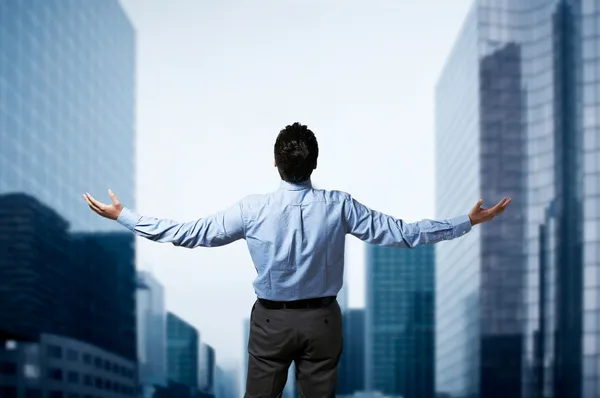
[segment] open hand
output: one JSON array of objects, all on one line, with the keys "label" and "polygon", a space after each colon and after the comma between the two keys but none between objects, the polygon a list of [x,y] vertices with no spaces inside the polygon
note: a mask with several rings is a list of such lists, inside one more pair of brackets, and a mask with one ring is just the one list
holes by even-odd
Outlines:
[{"label": "open hand", "polygon": [[89,193],[83,194],[84,198],[92,210],[101,216],[109,219],[116,220],[119,216],[123,208],[123,206],[118,200],[113,192],[110,189],[108,192],[113,204],[108,205],[100,202],[93,198]]},{"label": "open hand", "polygon": [[481,207],[483,203],[483,199],[480,199],[470,212],[469,217],[473,226],[482,223],[490,221],[502,213],[512,201],[512,198],[505,197],[492,208],[485,209]]}]

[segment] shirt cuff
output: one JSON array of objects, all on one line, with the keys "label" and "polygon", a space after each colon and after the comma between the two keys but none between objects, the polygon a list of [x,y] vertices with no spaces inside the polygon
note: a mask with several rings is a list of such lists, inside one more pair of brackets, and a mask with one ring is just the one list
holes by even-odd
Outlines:
[{"label": "shirt cuff", "polygon": [[469,215],[465,215],[450,220],[451,225],[452,223],[453,238],[458,238],[466,234],[472,229],[472,226]]},{"label": "shirt cuff", "polygon": [[140,215],[133,211],[129,209],[124,207],[121,211],[120,215],[117,219],[117,222],[125,227],[131,231],[135,231],[134,230],[140,218]]}]

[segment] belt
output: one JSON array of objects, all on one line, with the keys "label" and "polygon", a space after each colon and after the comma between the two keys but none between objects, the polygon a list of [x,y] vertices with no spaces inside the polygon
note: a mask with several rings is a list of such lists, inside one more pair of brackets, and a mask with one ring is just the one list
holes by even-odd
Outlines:
[{"label": "belt", "polygon": [[330,305],[336,300],[336,296],[328,296],[328,297],[308,299],[292,301],[273,301],[259,298],[258,301],[262,306],[268,309],[298,309],[317,308],[321,308],[326,307]]}]

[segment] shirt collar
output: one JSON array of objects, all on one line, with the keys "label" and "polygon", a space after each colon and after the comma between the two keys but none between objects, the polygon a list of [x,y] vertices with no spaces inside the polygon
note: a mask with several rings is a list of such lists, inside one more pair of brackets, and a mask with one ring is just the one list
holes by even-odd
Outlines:
[{"label": "shirt collar", "polygon": [[282,180],[280,185],[280,189],[285,190],[292,191],[296,191],[308,189],[312,188],[311,180],[309,179],[301,182],[289,182]]}]

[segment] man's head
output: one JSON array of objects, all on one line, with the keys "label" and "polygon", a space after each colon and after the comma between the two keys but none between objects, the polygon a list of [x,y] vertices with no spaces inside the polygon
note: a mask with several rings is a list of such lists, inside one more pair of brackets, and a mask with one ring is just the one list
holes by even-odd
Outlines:
[{"label": "man's head", "polygon": [[280,175],[283,180],[289,182],[301,182],[309,179],[313,171],[317,166],[318,151],[318,145],[317,140],[313,132],[304,125],[297,123],[286,126],[279,134],[274,145],[275,165],[278,169]]}]

